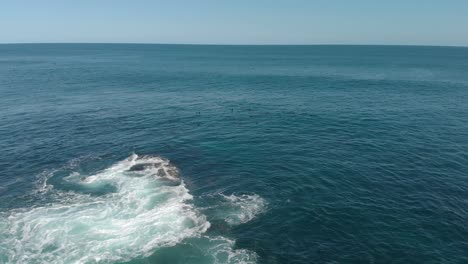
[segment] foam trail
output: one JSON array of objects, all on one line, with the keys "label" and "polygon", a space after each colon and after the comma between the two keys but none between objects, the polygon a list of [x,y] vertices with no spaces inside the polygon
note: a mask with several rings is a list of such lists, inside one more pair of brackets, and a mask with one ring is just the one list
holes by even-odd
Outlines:
[{"label": "foam trail", "polygon": [[100,188],[111,184],[115,191],[98,196],[87,195],[75,192],[62,194],[62,200],[46,206],[11,211],[0,216],[0,263],[105,263],[126,261],[139,257],[149,256],[158,248],[174,245],[186,238],[199,236],[209,228],[210,224],[202,214],[187,201],[193,199],[184,184],[177,176],[177,171],[168,161],[158,157],[140,157],[133,155],[127,159],[117,163],[105,170],[96,174],[87,176],[72,174],[64,179],[82,188]]},{"label": "foam trail", "polygon": [[213,264],[223,264],[225,263],[230,264],[252,264],[256,263],[257,259],[257,255],[253,252],[248,250],[242,249],[234,249],[235,241],[221,236],[217,236],[215,237],[205,237],[208,241],[205,246],[206,246],[205,251],[209,253],[214,259]]},{"label": "foam trail", "polygon": [[218,221],[222,221],[231,226],[233,226],[249,222],[258,215],[266,211],[267,207],[267,203],[263,198],[256,194],[229,195],[219,194],[212,194],[204,197],[204,202],[208,205],[203,208],[203,212],[211,216],[212,219]]},{"label": "foam trail", "polygon": [[263,213],[266,209],[267,204],[265,200],[256,194],[250,195],[243,194],[238,196],[234,195],[225,196],[227,195],[221,195],[227,202],[230,208],[226,213],[225,220],[228,224],[232,225],[236,225],[248,222],[255,218],[258,214]]}]

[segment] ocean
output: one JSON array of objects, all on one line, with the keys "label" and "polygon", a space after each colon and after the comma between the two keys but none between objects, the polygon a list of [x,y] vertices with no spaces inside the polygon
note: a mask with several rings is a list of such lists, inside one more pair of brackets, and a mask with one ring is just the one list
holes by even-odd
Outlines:
[{"label": "ocean", "polygon": [[468,263],[468,47],[390,46],[239,46],[116,44],[0,44],[0,242],[0,263],[366,263]]}]

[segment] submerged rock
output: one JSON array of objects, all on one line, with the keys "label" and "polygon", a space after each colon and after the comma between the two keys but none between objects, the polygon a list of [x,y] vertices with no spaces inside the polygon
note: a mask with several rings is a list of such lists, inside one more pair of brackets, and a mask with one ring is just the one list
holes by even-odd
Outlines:
[{"label": "submerged rock", "polygon": [[164,177],[167,176],[165,170],[162,168],[160,168],[160,170],[159,168],[156,174],[156,175],[160,177]]},{"label": "submerged rock", "polygon": [[156,168],[161,166],[161,163],[144,163],[140,164],[137,164],[133,166],[128,170],[130,171],[142,171],[144,170]]},{"label": "submerged rock", "polygon": [[136,172],[135,176],[142,174],[146,174],[149,173],[156,176],[160,178],[171,180],[179,180],[179,172],[177,168],[172,165],[166,160],[162,160],[162,162],[152,162],[154,163],[149,162],[139,163],[132,166],[127,170],[130,172]]}]

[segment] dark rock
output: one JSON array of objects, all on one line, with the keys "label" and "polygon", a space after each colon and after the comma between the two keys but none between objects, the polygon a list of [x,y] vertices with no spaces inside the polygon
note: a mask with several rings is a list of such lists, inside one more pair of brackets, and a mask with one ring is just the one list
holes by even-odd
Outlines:
[{"label": "dark rock", "polygon": [[159,167],[162,164],[158,163],[143,163],[141,164],[137,164],[133,166],[128,170],[130,171],[142,171],[148,169]]},{"label": "dark rock", "polygon": [[167,176],[165,171],[163,170],[165,169],[160,168],[159,170],[158,168],[157,175],[157,176],[162,177],[166,177]]}]

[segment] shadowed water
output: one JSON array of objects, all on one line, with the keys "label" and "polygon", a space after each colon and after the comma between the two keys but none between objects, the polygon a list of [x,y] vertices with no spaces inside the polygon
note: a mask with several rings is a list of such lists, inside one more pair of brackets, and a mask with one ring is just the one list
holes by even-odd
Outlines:
[{"label": "shadowed water", "polygon": [[41,44],[41,45],[0,45],[0,190],[0,263],[362,263],[468,263],[468,191],[468,48],[375,46],[199,46],[167,45]]}]

